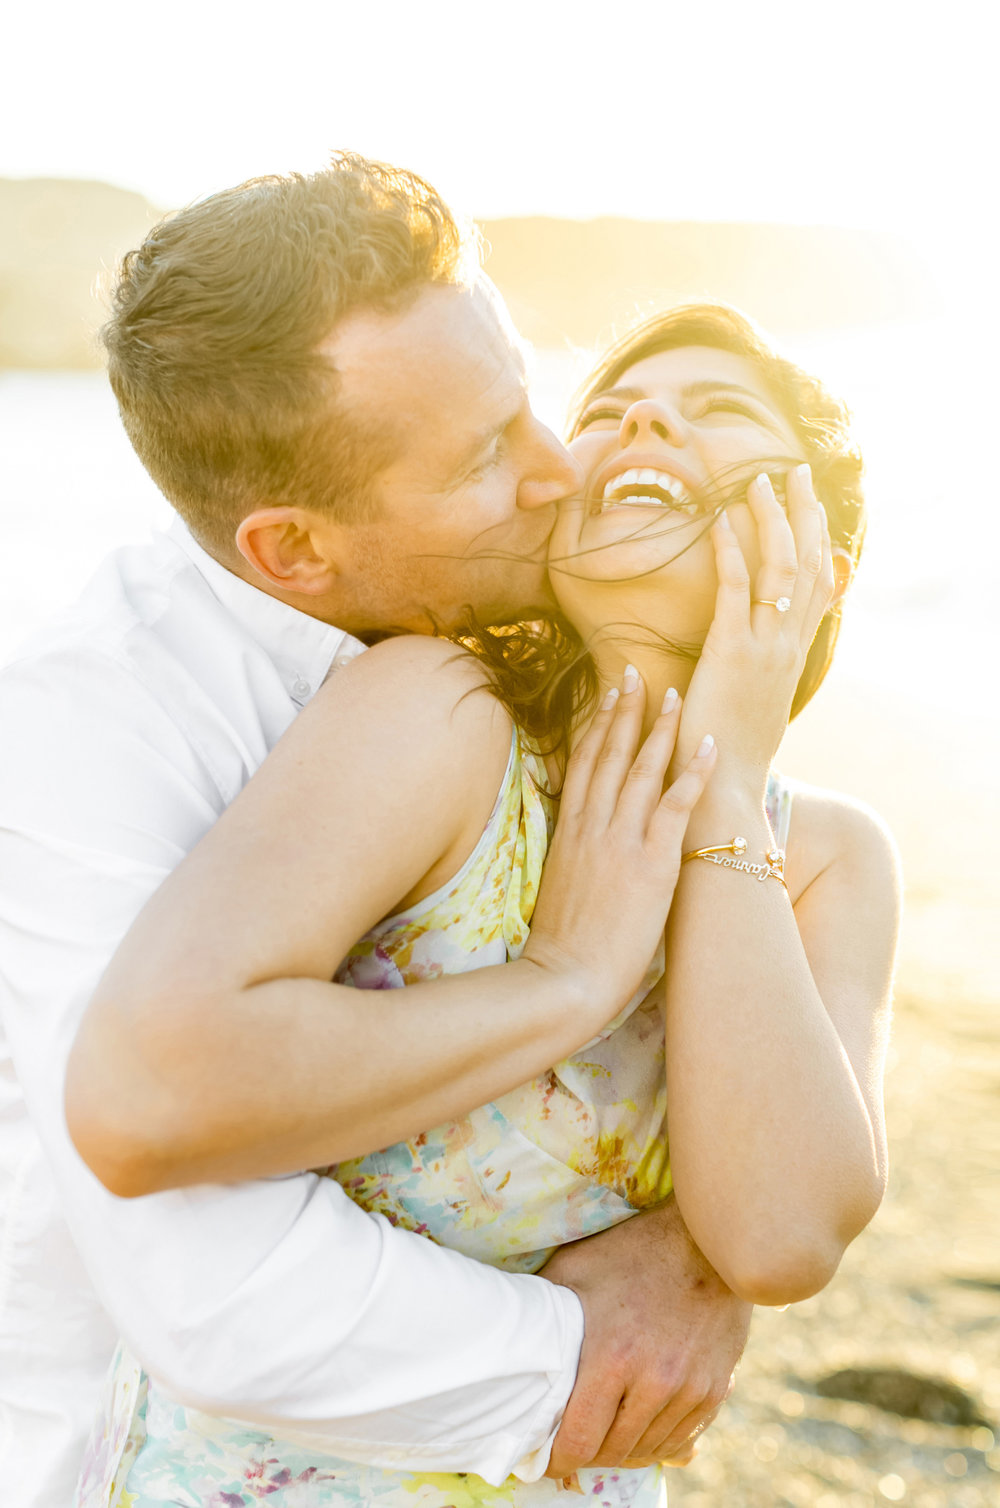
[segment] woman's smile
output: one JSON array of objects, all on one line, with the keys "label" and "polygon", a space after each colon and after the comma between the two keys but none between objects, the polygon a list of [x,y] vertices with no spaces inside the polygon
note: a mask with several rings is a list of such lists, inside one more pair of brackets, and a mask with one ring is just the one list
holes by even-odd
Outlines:
[{"label": "woman's smile", "polygon": [[617,455],[613,454],[588,480],[587,493],[590,511],[599,513],[614,507],[635,506],[681,511],[690,514],[698,512],[699,506],[694,496],[698,485],[686,467],[682,468],[674,457],[665,455],[663,445],[655,449],[629,450]]}]

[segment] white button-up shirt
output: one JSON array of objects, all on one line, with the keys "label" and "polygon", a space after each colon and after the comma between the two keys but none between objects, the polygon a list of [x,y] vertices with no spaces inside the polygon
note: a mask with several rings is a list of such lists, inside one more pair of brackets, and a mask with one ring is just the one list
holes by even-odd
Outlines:
[{"label": "white button-up shirt", "polygon": [[7,1038],[0,1046],[0,1482],[9,1508],[66,1508],[116,1331],[122,1334],[153,1377],[181,1402],[259,1424],[350,1459],[427,1470],[476,1472],[498,1483],[511,1470],[539,1476],[574,1378],[584,1331],[576,1295],[540,1278],[502,1273],[432,1244],[356,1207],[335,1181],[308,1173],[229,1186],[204,1186],[124,1201],[108,1193],[85,1167],[68,1138],[62,1105],[65,1063],[85,1002],[144,902],[238,793],[328,673],[364,647],[341,631],[286,606],[223,569],[176,523],[167,535],[112,555],[75,607],[28,644],[0,676],[0,1014]]}]

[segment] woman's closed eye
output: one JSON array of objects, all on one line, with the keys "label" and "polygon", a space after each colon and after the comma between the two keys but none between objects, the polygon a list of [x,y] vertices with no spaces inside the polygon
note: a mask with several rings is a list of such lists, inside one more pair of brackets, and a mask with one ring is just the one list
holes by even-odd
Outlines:
[{"label": "woman's closed eye", "polygon": [[578,434],[587,428],[603,422],[615,425],[620,424],[624,414],[624,409],[602,406],[586,411],[578,422],[576,432]]},{"label": "woman's closed eye", "polygon": [[759,424],[763,416],[751,405],[731,395],[719,395],[708,399],[700,405],[696,417],[703,418],[715,413],[733,414]]}]

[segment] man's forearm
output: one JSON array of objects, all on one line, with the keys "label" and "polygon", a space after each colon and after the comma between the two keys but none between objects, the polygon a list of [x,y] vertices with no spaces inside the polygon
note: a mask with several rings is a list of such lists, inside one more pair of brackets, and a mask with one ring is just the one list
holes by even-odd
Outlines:
[{"label": "man's forearm", "polygon": [[225,1187],[204,1187],[125,1202],[98,1190],[66,1146],[50,1146],[75,1238],[102,1301],[136,1357],[169,1396],[194,1408],[254,1424],[326,1454],[387,1468],[476,1473],[497,1484],[531,1456],[538,1476],[575,1377],[583,1333],[583,1309],[573,1293],[535,1276],[503,1273],[363,1212],[332,1179],[310,1174]]},{"label": "man's forearm", "polygon": [[[164,1304],[144,1306],[142,1289],[158,1288],[169,1262],[154,1263],[121,1310],[121,1321],[137,1355],[173,1398],[213,1412],[255,1423],[328,1454],[388,1468],[474,1472],[498,1484],[530,1453],[543,1450],[556,1426],[575,1375],[583,1328],[581,1305],[571,1293],[537,1278],[502,1273],[362,1214],[327,1180],[317,1181],[302,1201],[297,1178],[272,1185],[267,1197],[275,1215],[294,1211],[294,1222],[269,1249],[260,1239],[235,1262],[231,1242],[225,1260],[200,1219],[185,1218],[186,1194],[162,1196],[165,1215],[183,1214],[177,1240],[195,1239],[205,1266],[195,1291],[189,1273]],[[241,1205],[261,1220],[260,1185],[224,1192],[229,1219],[239,1220]],[[359,1223],[368,1227],[359,1245]]]}]

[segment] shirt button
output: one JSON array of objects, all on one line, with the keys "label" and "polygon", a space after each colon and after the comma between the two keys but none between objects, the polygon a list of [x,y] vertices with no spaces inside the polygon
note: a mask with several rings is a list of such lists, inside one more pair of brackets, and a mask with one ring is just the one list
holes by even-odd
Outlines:
[{"label": "shirt button", "polygon": [[292,688],[292,692],[293,696],[300,699],[308,696],[311,692],[311,684],[299,675],[294,682]]}]

